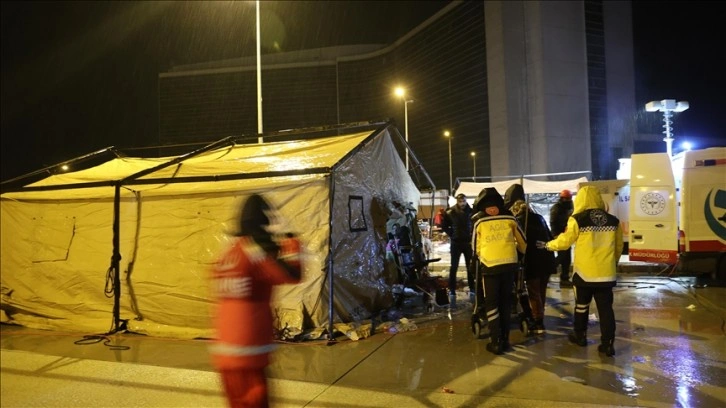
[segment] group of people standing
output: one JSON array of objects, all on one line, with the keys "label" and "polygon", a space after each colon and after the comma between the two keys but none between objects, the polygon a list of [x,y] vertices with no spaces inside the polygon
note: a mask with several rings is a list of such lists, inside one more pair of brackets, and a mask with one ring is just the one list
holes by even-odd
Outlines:
[{"label": "group of people standing", "polygon": [[[614,356],[615,324],[612,289],[616,283],[616,266],[623,248],[622,233],[618,219],[605,211],[605,205],[598,189],[590,186],[581,187],[573,203],[571,191],[563,190],[550,213],[551,231],[543,217],[532,210],[526,201],[523,187],[517,183],[508,189],[503,198],[495,188],[484,188],[470,207],[463,194],[457,195],[457,204],[446,211],[442,227],[449,237],[451,245],[451,265],[449,273],[449,288],[453,307],[455,303],[456,275],[461,254],[465,257],[470,297],[476,293],[478,283],[473,274],[473,267],[480,268],[483,282],[484,304],[490,335],[487,350],[495,354],[501,354],[510,349],[509,332],[514,284],[520,266],[523,270],[533,321],[532,333],[538,335],[545,334],[544,319],[547,286],[559,263],[561,288],[574,287],[576,303],[573,322],[574,330],[567,336],[571,342],[580,346],[587,346],[586,334],[590,303],[594,297],[600,318],[601,342],[598,350],[608,356]],[[570,279],[570,248],[575,244],[575,258],[573,274]]]},{"label": "group of people standing", "polygon": [[[556,260],[552,252],[557,251],[563,269],[561,279],[569,278],[569,248],[575,244],[574,273],[571,280],[575,292],[574,329],[568,336],[571,343],[587,347],[586,335],[590,303],[594,297],[600,317],[601,343],[597,350],[609,356],[614,356],[615,319],[612,307],[616,267],[623,245],[619,220],[606,212],[600,193],[595,187],[586,186],[580,189],[573,202],[569,191],[562,191],[558,209],[553,209],[552,232],[548,229],[544,219],[527,205],[522,185],[513,185],[503,198],[495,188],[482,189],[471,208],[463,194],[457,195],[457,204],[446,212],[441,226],[451,241],[451,264],[449,280],[452,304],[455,304],[456,272],[461,254],[465,257],[470,298],[482,287],[473,274],[472,265],[480,270],[483,282],[484,305],[491,338],[486,347],[492,353],[501,354],[510,349],[509,334],[514,280],[519,268],[523,264],[536,335],[544,333],[544,308],[549,277],[556,269]],[[209,348],[215,365],[220,373],[229,407],[269,407],[265,369],[269,363],[269,355],[274,347],[270,303],[273,286],[299,282],[301,278],[300,241],[291,233],[280,233],[275,208],[260,195],[254,193],[242,203],[234,238],[213,269],[212,280],[218,302],[215,318],[218,339]]]}]

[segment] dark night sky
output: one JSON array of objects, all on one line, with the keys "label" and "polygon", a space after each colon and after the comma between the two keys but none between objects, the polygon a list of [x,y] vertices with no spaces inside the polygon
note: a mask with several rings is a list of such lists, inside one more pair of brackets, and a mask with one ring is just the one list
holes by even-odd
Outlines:
[{"label": "dark night sky", "polygon": [[[109,146],[125,147],[153,145],[157,138],[158,122],[157,75],[175,65],[254,55],[255,43],[254,2],[98,2],[94,1],[62,2],[2,1],[2,20],[2,176],[4,180]],[[641,106],[649,100],[673,99],[690,101],[690,109],[676,117],[674,125],[676,136],[711,137],[710,144],[726,144],[726,133],[715,123],[726,107],[718,90],[724,90],[723,67],[718,60],[724,55],[722,23],[710,2],[654,2],[636,1],[633,12],[637,103]],[[276,48],[284,51],[356,43],[391,43],[446,5],[447,1],[314,1],[266,2],[262,3],[263,54]],[[657,122],[661,121],[659,114],[652,114]]]}]

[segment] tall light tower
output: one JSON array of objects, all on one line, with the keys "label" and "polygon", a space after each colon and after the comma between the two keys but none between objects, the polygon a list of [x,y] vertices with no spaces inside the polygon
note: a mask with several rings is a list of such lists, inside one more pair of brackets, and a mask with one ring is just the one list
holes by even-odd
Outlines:
[{"label": "tall light tower", "polygon": [[470,154],[471,154],[473,161],[473,174],[474,180],[475,182],[476,174],[476,154],[473,150]]},{"label": "tall light tower", "polygon": [[646,112],[654,112],[659,111],[663,113],[664,127],[665,129],[663,133],[667,136],[663,140],[667,145],[667,153],[669,157],[672,157],[672,145],[673,141],[672,132],[672,127],[671,129],[673,112],[682,112],[688,109],[689,105],[687,101],[678,101],[671,99],[648,102],[645,106]]},{"label": "tall light tower", "polygon": [[444,132],[444,137],[448,139],[448,149],[449,167],[450,185],[449,194],[453,194],[453,183],[452,160],[452,138],[453,138],[448,130]]},{"label": "tall light tower", "polygon": [[408,143],[409,139],[408,124],[408,110],[407,105],[415,101],[411,99],[406,99],[405,89],[401,87],[397,87],[395,90],[395,94],[399,97],[404,101],[404,118],[405,136],[405,140],[407,145],[406,147],[405,162],[407,172],[409,169],[409,154]]}]

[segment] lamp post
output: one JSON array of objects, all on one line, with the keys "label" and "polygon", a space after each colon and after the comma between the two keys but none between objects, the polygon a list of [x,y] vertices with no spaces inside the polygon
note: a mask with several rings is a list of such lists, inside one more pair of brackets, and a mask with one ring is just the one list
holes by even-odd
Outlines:
[{"label": "lamp post", "polygon": [[406,170],[409,171],[409,154],[408,143],[409,139],[408,124],[408,110],[407,105],[414,102],[414,100],[410,100],[406,99],[405,94],[405,89],[401,87],[397,87],[395,90],[395,94],[403,100],[404,100],[404,121],[405,133],[406,149],[405,160]]},{"label": "lamp post", "polygon": [[260,34],[260,4],[259,0],[256,0],[256,55],[257,65],[256,69],[257,73],[257,91],[258,107],[257,105],[258,116],[257,120],[258,124],[258,143],[263,143],[263,137],[261,136],[263,132],[262,100],[261,75],[261,57]]},{"label": "lamp post", "polygon": [[473,161],[473,174],[474,180],[475,182],[476,174],[476,154],[473,150],[470,154],[471,154]]},{"label": "lamp post", "polygon": [[646,112],[654,112],[658,111],[663,112],[664,127],[665,129],[663,133],[667,136],[663,140],[667,145],[667,153],[669,157],[672,157],[672,144],[674,139],[672,137],[672,128],[671,130],[673,112],[682,112],[688,109],[689,105],[687,101],[678,101],[671,99],[666,100],[648,102],[645,106]]},{"label": "lamp post", "polygon": [[448,140],[448,149],[449,167],[450,185],[449,194],[453,194],[453,183],[452,162],[452,150],[451,143],[452,137],[449,131],[448,130],[444,132],[444,138],[445,136]]}]

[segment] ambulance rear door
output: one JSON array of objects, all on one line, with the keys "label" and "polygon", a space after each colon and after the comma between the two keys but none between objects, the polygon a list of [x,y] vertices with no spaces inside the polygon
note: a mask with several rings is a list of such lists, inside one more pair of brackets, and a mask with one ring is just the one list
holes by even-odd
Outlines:
[{"label": "ambulance rear door", "polygon": [[654,153],[650,154],[635,154],[631,156],[630,198],[629,205],[629,226],[630,230],[629,245],[629,260],[636,261],[662,263],[673,265],[677,263],[678,247],[678,218],[675,180],[670,158],[667,153]]}]

